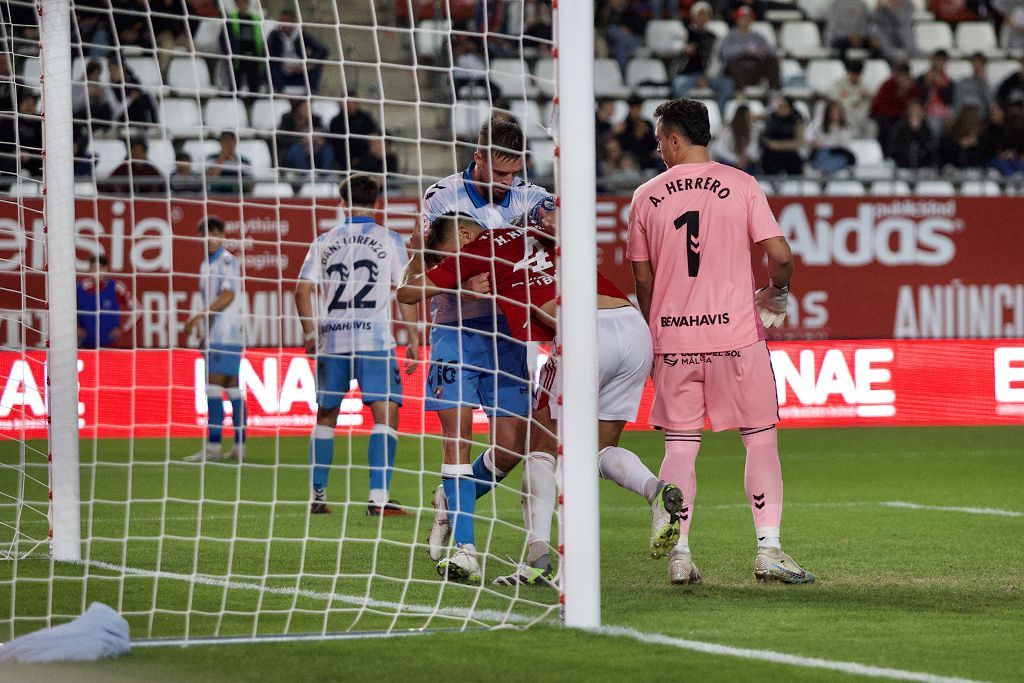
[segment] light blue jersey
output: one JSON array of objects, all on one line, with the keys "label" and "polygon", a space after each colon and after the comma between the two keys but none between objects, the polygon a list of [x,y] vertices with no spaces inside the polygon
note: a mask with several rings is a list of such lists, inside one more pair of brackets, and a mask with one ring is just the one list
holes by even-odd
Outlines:
[{"label": "light blue jersey", "polygon": [[205,340],[207,345],[244,346],[244,336],[243,314],[244,306],[241,288],[240,265],[236,257],[222,247],[202,261],[200,269],[200,284],[199,289],[204,309],[209,310],[210,305],[226,291],[234,291],[234,299],[224,310],[209,313]]}]

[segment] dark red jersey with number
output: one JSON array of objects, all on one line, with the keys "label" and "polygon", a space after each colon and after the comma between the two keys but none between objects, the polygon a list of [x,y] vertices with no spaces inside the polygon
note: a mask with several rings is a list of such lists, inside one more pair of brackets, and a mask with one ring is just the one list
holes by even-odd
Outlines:
[{"label": "dark red jersey with number", "polygon": [[[484,231],[472,242],[464,246],[458,254],[447,257],[425,274],[434,285],[446,289],[457,290],[461,282],[480,273],[490,273],[491,291],[507,320],[513,337],[526,341],[548,341],[553,339],[555,331],[532,316],[542,305],[556,298],[556,272],[553,244],[546,235],[536,231],[516,228]],[[625,295],[606,278],[598,273],[598,293],[606,296],[627,299]]]}]

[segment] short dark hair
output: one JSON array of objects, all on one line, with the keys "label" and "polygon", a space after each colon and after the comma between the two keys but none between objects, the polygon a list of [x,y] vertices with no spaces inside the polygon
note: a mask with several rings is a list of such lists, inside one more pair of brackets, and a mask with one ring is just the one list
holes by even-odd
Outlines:
[{"label": "short dark hair", "polygon": [[376,206],[380,191],[378,183],[367,174],[352,174],[341,182],[339,186],[339,196],[351,207],[357,207],[372,208]]},{"label": "short dark hair", "polygon": [[864,61],[857,59],[851,59],[846,62],[846,68],[847,72],[852,73],[862,73],[864,68]]},{"label": "short dark hair", "polygon": [[100,61],[95,59],[88,60],[86,67],[86,75],[98,72],[102,72],[102,65]]},{"label": "short dark hair", "polygon": [[663,128],[667,127],[675,130],[686,137],[693,145],[706,147],[709,143],[711,137],[709,115],[706,106],[698,100],[688,99],[676,99],[667,101],[659,105],[654,112],[655,118],[660,119]]},{"label": "short dark hair", "polygon": [[525,138],[521,127],[515,121],[490,118],[482,124],[478,137],[478,147],[482,150],[489,150],[491,154],[507,158],[519,158],[525,151]]},{"label": "short dark hair", "polygon": [[432,268],[444,258],[441,247],[449,240],[451,235],[456,231],[460,216],[455,213],[447,213],[434,219],[427,230],[424,240],[424,262],[427,268]]},{"label": "short dark hair", "polygon": [[192,158],[188,153],[183,151],[178,151],[175,156],[175,162],[187,162],[192,163]]},{"label": "short dark hair", "polygon": [[199,233],[204,235],[210,232],[215,232],[226,233],[226,226],[224,221],[218,216],[208,216],[199,222],[197,229]]},{"label": "short dark hair", "polygon": [[228,137],[237,140],[237,135],[233,130],[229,129],[224,129],[218,137],[219,140]]}]

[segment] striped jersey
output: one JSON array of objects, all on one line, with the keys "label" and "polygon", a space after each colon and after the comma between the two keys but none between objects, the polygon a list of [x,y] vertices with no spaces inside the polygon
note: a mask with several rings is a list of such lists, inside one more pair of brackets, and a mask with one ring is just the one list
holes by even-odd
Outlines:
[{"label": "striped jersey", "polygon": [[224,310],[209,313],[207,320],[208,324],[206,339],[207,344],[244,345],[244,334],[243,313],[244,307],[240,268],[237,258],[222,247],[206,258],[200,268],[200,292],[205,310],[224,292],[231,291],[235,293],[234,299]]}]

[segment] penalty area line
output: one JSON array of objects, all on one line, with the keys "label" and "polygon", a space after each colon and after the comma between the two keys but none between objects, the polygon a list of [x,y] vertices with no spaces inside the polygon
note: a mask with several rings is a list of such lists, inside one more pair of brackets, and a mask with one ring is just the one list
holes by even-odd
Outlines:
[{"label": "penalty area line", "polygon": [[903,509],[931,511],[952,512],[980,515],[987,515],[1019,518],[1024,516],[1024,512],[992,508],[945,506],[926,505],[903,501],[887,501],[879,504],[884,507]]},{"label": "penalty area line", "polygon": [[705,654],[718,655],[776,663],[803,668],[830,670],[847,674],[878,678],[884,678],[925,683],[978,683],[970,679],[941,676],[934,674],[876,666],[859,663],[793,655],[770,650],[750,649],[678,638],[656,633],[647,633],[632,628],[615,626],[604,626],[594,629],[584,629],[585,631],[597,634],[629,638],[646,644],[673,647]]}]

